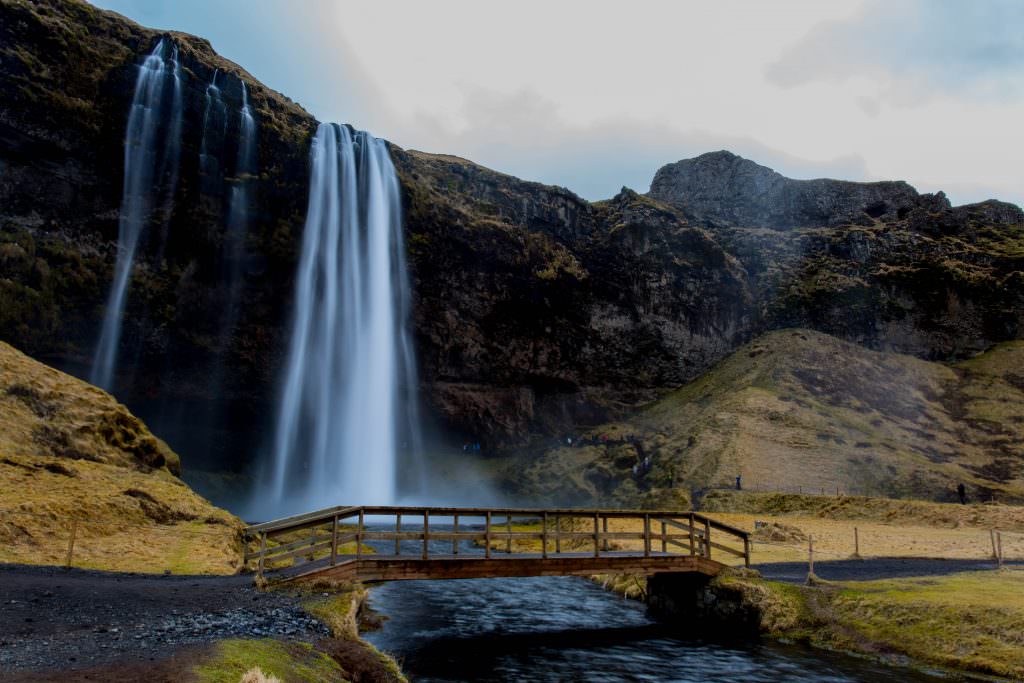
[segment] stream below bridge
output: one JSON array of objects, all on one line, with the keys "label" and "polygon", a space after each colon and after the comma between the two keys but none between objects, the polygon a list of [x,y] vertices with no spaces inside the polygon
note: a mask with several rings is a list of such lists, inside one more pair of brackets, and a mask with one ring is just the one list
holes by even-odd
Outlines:
[{"label": "stream below bridge", "polygon": [[767,641],[733,641],[697,638],[649,616],[643,604],[621,598],[584,579],[568,577],[391,582],[371,588],[370,605],[387,618],[380,630],[365,634],[366,639],[394,656],[413,681],[579,681],[602,683],[625,681],[711,682],[716,681],[804,681],[816,683],[936,681],[940,679],[908,670],[883,666],[861,659]]}]

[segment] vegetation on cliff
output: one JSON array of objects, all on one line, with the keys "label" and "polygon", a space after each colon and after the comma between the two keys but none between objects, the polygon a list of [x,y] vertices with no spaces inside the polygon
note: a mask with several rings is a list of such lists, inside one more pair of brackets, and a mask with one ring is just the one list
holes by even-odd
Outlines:
[{"label": "vegetation on cliff", "polygon": [[75,534],[72,560],[75,566],[115,570],[187,573],[233,573],[240,565],[241,521],[195,494],[176,475],[180,473],[179,457],[123,406],[102,390],[41,364],[0,341],[0,499],[0,561],[58,565],[66,562],[70,535]]},{"label": "vegetation on cliff", "polygon": [[[698,495],[709,488],[732,488],[738,474],[746,487],[758,490],[825,491],[953,501],[957,484],[963,481],[972,500],[1024,500],[1024,387],[1017,372],[1024,360],[1024,342],[1008,342],[969,360],[949,366],[908,356],[874,351],[810,330],[785,330],[766,334],[732,354],[698,379],[627,419],[587,430],[610,440],[548,451],[516,476],[521,490],[553,497],[571,493],[578,499],[634,503],[648,492],[676,488]],[[647,459],[649,464],[639,475],[632,470]]]}]

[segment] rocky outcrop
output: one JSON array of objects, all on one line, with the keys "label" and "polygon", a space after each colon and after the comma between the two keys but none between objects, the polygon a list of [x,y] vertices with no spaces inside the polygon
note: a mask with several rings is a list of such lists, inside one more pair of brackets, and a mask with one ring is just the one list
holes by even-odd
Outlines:
[{"label": "rocky outcrop", "polygon": [[[625,189],[613,199],[590,204],[563,188],[522,181],[464,160],[391,147],[402,185],[424,403],[445,431],[500,447],[615,418],[694,378],[756,334],[781,326],[812,327],[869,346],[942,359],[961,357],[1023,334],[1024,317],[1024,222],[1017,207],[996,202],[952,208],[942,196],[919,195],[906,184],[792,180],[724,152],[662,168],[647,197]],[[180,47],[185,103],[180,175],[172,211],[150,224],[132,275],[115,394],[184,456],[186,469],[243,468],[268,442],[287,337],[295,266],[308,188],[308,146],[317,121],[284,96],[269,90],[198,38],[179,33],[161,34],[76,0],[0,1],[0,338],[81,377],[88,371],[114,266],[123,165],[123,136],[137,65],[163,35]],[[228,111],[237,111],[244,81],[257,124],[259,176],[250,182],[254,200],[242,257],[241,309],[225,343],[222,325],[230,291],[226,227],[238,119],[230,116],[222,153],[223,182],[205,182],[198,163],[205,88],[217,68]]]},{"label": "rocky outcrop", "polygon": [[947,209],[951,206],[943,194],[921,196],[907,183],[900,181],[861,183],[827,179],[797,180],[787,178],[770,169],[726,151],[720,151],[666,165],[658,170],[652,182],[649,196],[677,207],[701,224],[755,227],[778,229],[856,224],[871,225],[876,220],[900,220],[918,207],[932,212]]}]

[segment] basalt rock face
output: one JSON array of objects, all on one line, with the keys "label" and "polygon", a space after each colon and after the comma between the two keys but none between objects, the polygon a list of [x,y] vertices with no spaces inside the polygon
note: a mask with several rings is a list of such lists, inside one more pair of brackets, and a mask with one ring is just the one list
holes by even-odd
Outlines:
[{"label": "basalt rock face", "polygon": [[797,180],[787,178],[770,169],[726,151],[718,151],[664,166],[655,175],[649,193],[651,197],[677,207],[698,223],[713,225],[733,225],[779,229],[857,224],[870,225],[875,219],[892,220],[903,218],[916,208],[935,211],[951,208],[943,193],[935,195],[919,195],[913,187],[902,181],[863,183],[827,179]]},{"label": "basalt rock face", "polygon": [[[467,438],[506,447],[582,424],[600,424],[687,382],[756,334],[780,326],[810,327],[868,345],[942,359],[964,356],[998,341],[1020,337],[1024,328],[1024,222],[1017,207],[996,202],[952,209],[942,196],[919,195],[904,183],[860,184],[835,181],[793,181],[724,152],[663,168],[646,197],[625,189],[609,201],[590,203],[563,189],[520,180],[454,157],[391,148],[402,186],[423,402],[442,425]],[[197,37],[151,31],[79,1],[0,2],[0,338],[79,376],[87,375],[115,262],[126,122],[137,66],[164,35],[180,49],[184,94],[181,168],[172,210],[153,216],[133,272],[114,393],[182,455],[186,469],[244,466],[268,443],[290,321],[294,274],[308,193],[309,147],[317,121],[289,99],[269,90]],[[246,83],[258,133],[258,177],[253,180],[238,320],[226,343],[220,328],[230,288],[225,252],[228,196],[233,177],[242,80]],[[229,117],[221,151],[222,181],[206,183],[198,162],[205,90],[216,68]],[[763,206],[763,197],[782,197],[784,209]]]}]

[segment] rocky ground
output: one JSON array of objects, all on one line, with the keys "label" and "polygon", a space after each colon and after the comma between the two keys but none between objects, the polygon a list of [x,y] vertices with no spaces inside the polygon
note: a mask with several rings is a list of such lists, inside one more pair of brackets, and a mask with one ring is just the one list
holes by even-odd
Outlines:
[{"label": "rocky ground", "polygon": [[330,636],[330,630],[301,609],[298,598],[279,592],[260,592],[253,587],[250,576],[163,576],[123,574],[4,564],[0,568],[0,676],[0,680],[59,671],[62,680],[84,670],[114,663],[129,665],[161,661],[176,650],[228,638],[274,638],[310,642]]}]

